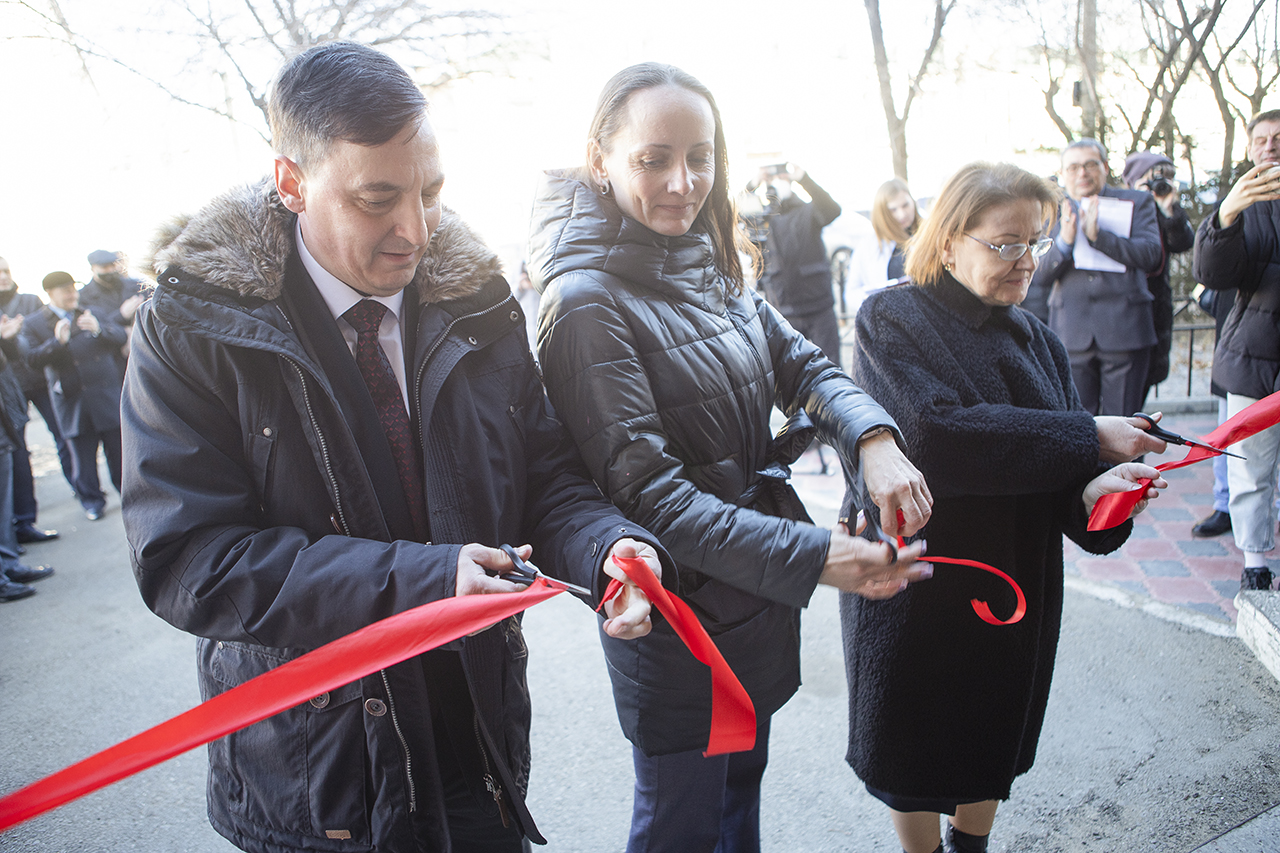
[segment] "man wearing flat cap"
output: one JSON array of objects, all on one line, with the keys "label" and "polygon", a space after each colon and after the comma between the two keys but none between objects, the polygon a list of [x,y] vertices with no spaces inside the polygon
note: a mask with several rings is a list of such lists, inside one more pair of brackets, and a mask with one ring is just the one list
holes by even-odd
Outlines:
[{"label": "man wearing flat cap", "polygon": [[98,476],[97,449],[102,446],[112,481],[118,493],[121,487],[121,440],[119,412],[123,373],[120,351],[126,340],[125,328],[98,310],[81,307],[74,279],[67,272],[57,271],[45,276],[42,283],[50,303],[24,321],[21,334],[28,347],[28,362],[34,369],[43,369],[60,430],[72,448],[74,488],[87,517],[92,521],[101,518],[106,500]]},{"label": "man wearing flat cap", "polygon": [[92,311],[98,315],[108,317],[126,329],[131,327],[139,305],[144,301],[145,297],[141,292],[143,281],[125,275],[125,264],[119,252],[96,249],[87,256],[93,278],[80,290],[79,299],[81,307]]}]

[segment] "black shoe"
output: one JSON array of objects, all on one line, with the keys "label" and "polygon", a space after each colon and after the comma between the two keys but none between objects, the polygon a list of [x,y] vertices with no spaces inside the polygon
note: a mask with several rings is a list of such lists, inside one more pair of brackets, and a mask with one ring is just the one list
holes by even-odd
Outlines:
[{"label": "black shoe", "polygon": [[1267,567],[1253,568],[1245,567],[1242,573],[1241,582],[1241,590],[1270,590],[1274,577]]},{"label": "black shoe", "polygon": [[19,568],[3,570],[3,574],[13,581],[22,584],[28,584],[34,581],[41,580],[48,577],[54,573],[53,569],[49,567],[39,566],[34,568],[20,564]]},{"label": "black shoe", "polygon": [[1193,527],[1191,532],[1194,537],[1205,538],[1215,537],[1230,532],[1233,528],[1229,513],[1216,510]]},{"label": "black shoe", "polygon": [[0,575],[0,601],[12,601],[28,597],[35,594],[36,590],[32,587],[24,584],[11,581],[2,575]]},{"label": "black shoe", "polygon": [[59,538],[59,533],[55,530],[42,530],[29,523],[17,525],[16,530],[17,541],[20,543],[32,543],[48,541]]}]

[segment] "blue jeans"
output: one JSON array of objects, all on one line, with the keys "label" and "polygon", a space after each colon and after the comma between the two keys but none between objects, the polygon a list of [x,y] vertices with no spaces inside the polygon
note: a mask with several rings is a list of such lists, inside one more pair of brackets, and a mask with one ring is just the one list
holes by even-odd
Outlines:
[{"label": "blue jeans", "polygon": [[699,750],[649,758],[633,748],[636,779],[632,821],[627,853],[760,853],[759,814],[761,780],[768,760],[769,719],[759,722],[755,747],[752,751],[705,758]]},{"label": "blue jeans", "polygon": [[[1275,548],[1277,473],[1280,461],[1280,424],[1238,442],[1232,449],[1243,455],[1245,459],[1229,458],[1227,464],[1230,495],[1229,503],[1234,537],[1237,546],[1242,552],[1264,553]],[[1232,416],[1258,400],[1240,395],[1228,394],[1228,413]]]}]

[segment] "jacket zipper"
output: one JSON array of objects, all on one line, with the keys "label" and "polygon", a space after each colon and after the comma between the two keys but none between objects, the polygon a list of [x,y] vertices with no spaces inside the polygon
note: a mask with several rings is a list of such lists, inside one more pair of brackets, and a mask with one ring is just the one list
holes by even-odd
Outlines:
[{"label": "jacket zipper", "polygon": [[281,355],[285,360],[293,366],[299,377],[302,388],[304,401],[309,419],[316,435],[325,467],[326,474],[333,489],[335,506],[343,534],[350,536],[350,529],[343,510],[339,484],[333,472],[331,459],[326,441],[313,409],[304,372],[301,366],[291,358]]},{"label": "jacket zipper", "polygon": [[456,318],[449,323],[428,351],[417,371],[412,391],[413,397],[413,409],[418,412],[418,421],[417,428],[419,445],[424,446],[424,438],[422,426],[423,422],[420,392],[422,380],[428,365],[435,354],[449,336],[454,326],[463,321],[484,316],[504,307],[513,298],[509,298],[480,311],[471,314]]},{"label": "jacket zipper", "polygon": [[401,743],[405,758],[405,768],[409,794],[409,810],[411,814],[416,811],[416,789],[412,773],[412,759],[408,744],[399,722],[394,698],[390,687],[388,678],[385,670],[380,670],[380,675],[387,695],[390,714],[394,730]]},{"label": "jacket zipper", "polygon": [[473,710],[473,729],[476,742],[482,760],[484,772],[482,777],[486,787],[492,796],[498,808],[504,829],[511,826],[509,811],[503,797],[503,790],[501,786],[492,774],[490,763],[480,730],[479,715],[478,710]]},{"label": "jacket zipper", "polygon": [[[333,472],[328,446],[313,409],[304,372],[300,364],[287,356],[280,356],[293,366],[299,377],[302,387],[304,403],[324,461],[326,474],[334,491],[335,505],[342,533],[347,536],[351,535],[342,506],[339,484]],[[386,693],[393,727],[400,742],[404,754],[406,778],[409,792],[409,812],[416,812],[416,789],[412,773],[412,756],[398,719],[394,698],[385,669],[379,671]]]}]

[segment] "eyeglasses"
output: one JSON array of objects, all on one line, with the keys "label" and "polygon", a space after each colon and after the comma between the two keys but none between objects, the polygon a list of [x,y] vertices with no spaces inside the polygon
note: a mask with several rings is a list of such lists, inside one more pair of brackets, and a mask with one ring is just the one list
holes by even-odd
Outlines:
[{"label": "eyeglasses", "polygon": [[1074,163],[1064,166],[1062,171],[1066,174],[1073,175],[1077,174],[1084,170],[1091,172],[1101,172],[1103,165],[1101,161],[1095,159],[1086,161],[1083,163]]},{"label": "eyeglasses", "polygon": [[1008,261],[1015,261],[1021,258],[1029,249],[1033,258],[1038,258],[1044,255],[1054,245],[1051,237],[1042,237],[1032,244],[1020,243],[997,246],[967,233],[967,236],[997,252],[1001,260]]}]

